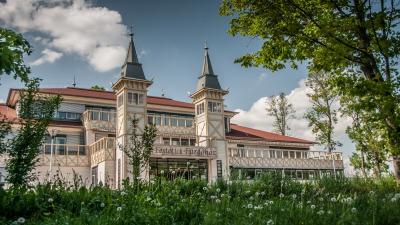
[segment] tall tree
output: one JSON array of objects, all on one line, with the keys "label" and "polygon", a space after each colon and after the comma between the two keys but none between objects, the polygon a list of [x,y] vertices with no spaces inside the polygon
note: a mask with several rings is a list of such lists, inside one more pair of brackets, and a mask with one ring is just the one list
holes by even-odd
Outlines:
[{"label": "tall tree", "polygon": [[105,88],[102,86],[97,85],[93,85],[91,88],[92,90],[96,90],[105,91]]},{"label": "tall tree", "polygon": [[16,79],[17,78],[21,79],[25,83],[29,81],[30,68],[24,64],[24,59],[23,61],[24,54],[30,55],[32,51],[31,47],[28,41],[24,39],[22,35],[11,30],[4,28],[0,28],[0,76],[4,74],[11,75]]},{"label": "tall tree", "polygon": [[58,107],[61,101],[60,96],[51,97],[43,96],[38,93],[39,79],[33,79],[27,83],[27,89],[20,91],[19,110],[20,119],[19,122],[20,125],[15,137],[11,139],[6,152],[9,158],[6,164],[6,169],[8,173],[6,180],[14,187],[19,188],[24,188],[28,186],[29,182],[35,179],[35,175],[32,171],[37,163],[44,137],[47,131],[48,124],[53,117],[55,111]]},{"label": "tall tree", "polygon": [[337,122],[337,109],[338,97],[331,89],[329,79],[330,77],[328,73],[319,72],[321,73],[310,73],[306,82],[306,86],[312,91],[307,94],[313,106],[306,112],[305,117],[309,122],[309,126],[312,127],[313,132],[316,136],[319,143],[325,146],[329,153],[335,150],[337,146],[341,146],[340,142],[334,140],[334,127]]},{"label": "tall tree", "polygon": [[139,120],[134,115],[130,122],[131,122],[131,129],[128,135],[128,142],[126,146],[121,146],[128,159],[130,165],[132,170],[133,180],[134,183],[137,183],[141,173],[143,172],[149,163],[150,157],[152,152],[157,130],[154,125],[146,125],[142,134],[138,134],[138,124]]},{"label": "tall tree", "polygon": [[[261,49],[254,53],[244,55],[235,61],[245,66],[261,66],[274,71],[285,68],[286,64],[296,68],[300,61],[307,61],[309,69],[313,72],[323,70],[331,73],[340,75],[335,84],[341,95],[353,96],[362,100],[355,107],[360,107],[369,112],[377,112],[371,119],[378,121],[385,126],[390,150],[393,160],[396,177],[400,183],[400,161],[396,159],[400,158],[400,125],[399,94],[400,80],[396,68],[398,61],[400,45],[398,38],[400,34],[400,6],[399,1],[343,0],[339,1],[335,0],[322,1],[316,0],[262,0],[258,1],[238,0],[224,0],[220,9],[220,14],[232,17],[230,31],[233,36],[238,34],[257,38],[263,42]],[[348,80],[349,76],[355,78],[355,83],[349,84]]]},{"label": "tall tree", "polygon": [[293,107],[291,103],[289,103],[284,93],[281,93],[277,96],[272,96],[270,97],[270,101],[266,101],[267,105],[266,109],[269,116],[273,117],[274,120],[273,125],[275,132],[277,132],[283,135],[286,135],[288,130],[290,130],[288,123],[289,120],[294,118],[294,114],[295,112]]}]

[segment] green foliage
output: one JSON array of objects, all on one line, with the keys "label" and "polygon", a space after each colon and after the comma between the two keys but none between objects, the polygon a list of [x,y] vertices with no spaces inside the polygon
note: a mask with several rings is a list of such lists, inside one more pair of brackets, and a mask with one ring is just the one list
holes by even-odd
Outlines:
[{"label": "green foliage", "polygon": [[291,103],[289,103],[284,93],[280,93],[280,95],[278,96],[271,96],[266,108],[268,115],[273,117],[274,120],[273,125],[275,131],[283,135],[285,135],[287,130],[290,130],[290,126],[289,128],[288,123],[289,120],[294,118],[294,114],[295,112],[293,107]]},{"label": "green foliage", "polygon": [[[220,9],[220,14],[231,18],[229,33],[233,35],[240,35],[256,38],[262,42],[261,48],[257,51],[243,56],[235,61],[245,66],[260,66],[273,71],[282,69],[289,65],[296,69],[299,63],[306,61],[310,72],[325,71],[329,73],[338,75],[333,84],[341,98],[341,105],[348,109],[360,108],[371,116],[370,120],[378,122],[383,125],[387,132],[388,149],[394,159],[400,158],[400,84],[398,69],[400,27],[400,5],[398,1],[371,1],[351,0],[333,1],[305,0],[262,0],[258,1],[240,0],[224,0]],[[400,182],[400,160],[394,165],[396,177]],[[346,104],[349,99],[358,99],[355,105]]]},{"label": "green foliage", "polygon": [[6,169],[8,173],[6,180],[14,187],[19,188],[23,188],[27,187],[29,182],[33,180],[35,176],[32,172],[38,159],[37,157],[40,153],[40,146],[42,145],[47,126],[52,118],[55,111],[58,107],[61,101],[60,96],[53,97],[49,97],[38,94],[39,79],[32,79],[27,84],[27,88],[20,92],[19,110],[20,120],[19,122],[20,126],[15,137],[11,139],[9,145],[7,146],[6,153],[9,158],[6,164]]},{"label": "green foliage", "polygon": [[312,127],[313,132],[316,136],[319,143],[324,145],[328,152],[331,152],[335,150],[337,146],[341,146],[340,142],[334,140],[333,136],[334,134],[334,127],[337,122],[337,112],[338,96],[333,92],[329,82],[330,76],[326,73],[310,73],[306,82],[306,86],[310,88],[311,92],[307,94],[313,106],[306,112],[305,117],[309,122],[309,126]]},{"label": "green foliage", "polygon": [[96,90],[105,91],[105,88],[103,86],[95,85],[91,87],[92,90]]},{"label": "green foliage", "polygon": [[0,155],[3,154],[6,150],[8,142],[7,137],[7,136],[11,131],[11,126],[10,122],[5,116],[0,113]]},{"label": "green foliage", "polygon": [[134,115],[130,122],[131,122],[131,129],[128,134],[128,142],[126,146],[120,146],[126,155],[132,168],[133,181],[136,183],[141,173],[147,166],[149,162],[150,158],[152,152],[157,130],[154,125],[145,125],[142,135],[138,133],[138,125],[139,121],[136,117],[136,115]]},{"label": "green foliage", "polygon": [[0,27],[0,75],[6,74],[8,75],[12,74],[15,80],[17,78],[24,82],[28,82],[29,78],[30,68],[24,64],[24,59],[23,61],[24,54],[30,55],[32,51],[31,47],[27,40],[24,39],[22,35],[8,29]]},{"label": "green foliage", "polygon": [[139,183],[140,187],[127,186],[123,191],[113,190],[103,187],[96,187],[88,189],[84,187],[72,187],[46,184],[24,192],[14,189],[0,190],[0,223],[9,224],[18,220],[24,220],[26,224],[177,224],[291,224],[295,225],[306,224],[397,224],[400,219],[400,190],[393,178],[386,178],[377,180],[363,179],[348,179],[344,178],[336,179],[326,178],[306,183],[292,180],[269,174],[265,174],[253,182],[239,181],[218,182],[211,185],[201,180],[188,181],[178,179],[170,183],[162,178],[149,183]]}]

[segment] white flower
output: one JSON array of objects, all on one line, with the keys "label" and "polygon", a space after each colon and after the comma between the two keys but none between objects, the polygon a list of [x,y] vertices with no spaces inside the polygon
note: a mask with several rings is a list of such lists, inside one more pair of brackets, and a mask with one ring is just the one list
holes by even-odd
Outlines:
[{"label": "white flower", "polygon": [[255,195],[257,197],[261,194],[258,192],[256,192]]},{"label": "white flower", "polygon": [[262,193],[261,191],[261,195],[264,196],[265,194],[264,190]]},{"label": "white flower", "polygon": [[331,200],[331,202],[336,202],[338,200],[334,197],[332,197]]},{"label": "white flower", "polygon": [[122,211],[122,207],[117,207],[117,211]]},{"label": "white flower", "polygon": [[323,215],[324,213],[324,211],[322,210],[320,210],[316,213],[319,215]]},{"label": "white flower", "polygon": [[217,187],[216,192],[219,193],[220,191],[219,187],[218,189]]},{"label": "white flower", "polygon": [[50,203],[54,202],[53,201],[53,198],[49,198],[48,201]]},{"label": "white flower", "polygon": [[311,201],[309,200],[308,199],[307,204],[311,204]]},{"label": "white flower", "polygon": [[103,204],[102,202],[100,205],[101,208],[104,208],[105,206],[104,202]]},{"label": "white flower", "polygon": [[20,224],[25,223],[25,218],[21,217],[20,217],[17,219],[17,223],[22,223]]},{"label": "white flower", "polygon": [[216,199],[218,197],[213,195],[209,197],[212,199]]},{"label": "white flower", "polygon": [[207,191],[207,187],[206,186],[202,188],[204,189],[202,190]]},{"label": "white flower", "polygon": [[293,194],[292,197],[294,199],[296,199],[297,195],[295,194]]},{"label": "white flower", "polygon": [[392,199],[391,197],[391,202],[396,202],[397,200],[397,198],[393,197]]},{"label": "white flower", "polygon": [[316,206],[314,205],[309,206],[312,208],[310,209],[315,209]]},{"label": "white flower", "polygon": [[332,211],[330,210],[327,211],[328,214],[332,214]]},{"label": "white flower", "polygon": [[267,222],[267,225],[274,225],[274,221],[271,219],[270,218]]},{"label": "white flower", "polygon": [[222,201],[220,199],[216,199],[215,201],[216,203],[220,203]]},{"label": "white flower", "polygon": [[225,197],[225,194],[223,192],[221,195],[221,198]]},{"label": "white flower", "polygon": [[252,204],[248,204],[247,207],[248,208],[253,208],[253,205]]},{"label": "white flower", "polygon": [[247,216],[252,217],[253,215],[253,213],[249,213],[249,215]]},{"label": "white flower", "polygon": [[255,210],[259,210],[263,209],[263,206],[261,205],[257,206],[254,207]]},{"label": "white flower", "polygon": [[228,181],[227,182],[228,185],[232,185],[232,181],[230,180]]},{"label": "white flower", "polygon": [[351,210],[351,212],[356,213],[357,211],[357,209],[353,207]]},{"label": "white flower", "polygon": [[161,170],[160,173],[162,176],[164,174],[164,170]]},{"label": "white flower", "polygon": [[123,191],[119,194],[121,194],[121,196],[125,196],[126,194],[127,193]]},{"label": "white flower", "polygon": [[320,196],[319,201],[323,201],[325,200],[321,197]]},{"label": "white flower", "polygon": [[284,198],[282,197],[286,196],[282,193],[280,193],[279,196],[280,198]]},{"label": "white flower", "polygon": [[252,200],[250,201],[254,200],[254,197],[253,196],[250,196],[249,200]]}]

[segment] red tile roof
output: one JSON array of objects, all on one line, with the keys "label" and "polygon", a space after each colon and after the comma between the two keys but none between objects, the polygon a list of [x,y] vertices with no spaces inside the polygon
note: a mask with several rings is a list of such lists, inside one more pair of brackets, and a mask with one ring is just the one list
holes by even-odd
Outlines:
[{"label": "red tile roof", "polygon": [[16,112],[15,109],[9,107],[5,104],[4,103],[0,103],[0,118],[2,117],[6,117],[8,121],[9,120],[13,120],[17,118]]},{"label": "red tile roof", "polygon": [[289,142],[296,143],[313,144],[314,142],[297,138],[278,134],[270,132],[254,129],[234,124],[231,124],[231,131],[228,133],[226,135],[228,139],[239,139],[260,140],[276,142]]},{"label": "red tile roof", "polygon": [[[43,93],[56,94],[74,96],[81,97],[98,98],[112,100],[116,100],[115,92],[109,91],[104,91],[88,89],[67,87],[68,88],[41,88],[39,91]],[[152,96],[147,96],[147,103],[150,104],[169,106],[181,107],[186,108],[194,108],[194,105],[190,103],[179,101],[174,100],[169,98]]]}]

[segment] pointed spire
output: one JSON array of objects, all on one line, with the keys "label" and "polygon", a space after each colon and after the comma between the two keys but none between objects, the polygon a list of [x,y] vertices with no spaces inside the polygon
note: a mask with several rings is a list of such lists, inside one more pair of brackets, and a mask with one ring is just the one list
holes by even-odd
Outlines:
[{"label": "pointed spire", "polygon": [[203,66],[201,74],[202,76],[205,75],[209,74],[213,75],[214,74],[213,71],[210,59],[208,52],[207,40],[206,42],[205,40],[205,45],[204,50],[205,48],[205,53],[204,57]]},{"label": "pointed spire", "polygon": [[129,36],[130,36],[130,40],[127,53],[124,64],[123,64],[121,72],[121,77],[127,77],[131,78],[138,79],[146,80],[142,67],[142,66],[139,62],[136,52],[135,46],[133,40],[133,26],[131,26]]},{"label": "pointed spire", "polygon": [[73,87],[76,87],[76,78],[74,74],[73,81],[73,85],[72,83]]},{"label": "pointed spire", "polygon": [[209,56],[207,43],[205,40],[205,48],[204,46],[205,52],[203,61],[203,65],[200,77],[199,78],[197,84],[197,91],[203,88],[210,88],[215,89],[222,90],[219,83],[217,75],[214,74],[211,63],[210,56]]}]

